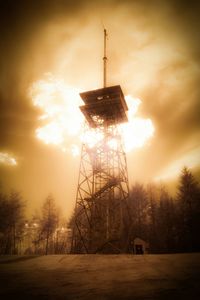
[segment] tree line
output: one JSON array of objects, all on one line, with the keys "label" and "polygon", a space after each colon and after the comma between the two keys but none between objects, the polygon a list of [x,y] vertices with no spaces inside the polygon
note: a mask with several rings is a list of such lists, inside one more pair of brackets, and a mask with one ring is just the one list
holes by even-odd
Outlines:
[{"label": "tree line", "polygon": [[[172,197],[169,193],[164,185],[149,184],[145,186],[140,183],[136,183],[131,187],[128,202],[128,211],[124,211],[124,218],[126,221],[126,230],[128,233],[129,243],[127,248],[127,252],[132,252],[132,246],[131,241],[138,237],[146,241],[149,245],[149,253],[164,253],[187,252],[200,251],[200,240],[199,236],[200,226],[200,189],[199,184],[190,170],[185,167],[181,172],[176,195]],[[52,195],[48,195],[44,201],[39,214],[33,216],[28,221],[25,217],[25,212],[26,204],[19,192],[12,192],[8,195],[0,192],[0,254],[62,254],[70,252],[71,233],[73,228],[73,214],[69,222],[61,216],[60,210],[55,200]]]},{"label": "tree line", "polygon": [[56,203],[56,202],[52,195],[48,195],[43,204],[40,213],[33,215],[28,221],[25,217],[25,202],[19,192],[12,192],[8,195],[0,193],[0,255],[11,254],[9,255],[18,254],[25,254],[29,255],[38,254],[61,254],[69,252],[68,250],[69,244],[69,237],[67,225],[67,221],[61,216],[60,210]]},{"label": "tree line", "polygon": [[164,253],[187,252],[200,251],[200,240],[199,236],[200,226],[200,188],[196,179],[188,168],[184,167],[180,176],[176,196],[172,197],[169,193],[164,185],[158,186],[150,184],[145,187],[141,183],[136,183],[131,189],[128,201],[129,211],[131,215],[131,222],[129,223],[130,235],[132,239],[138,237],[143,239],[149,243],[149,249],[150,253]]}]

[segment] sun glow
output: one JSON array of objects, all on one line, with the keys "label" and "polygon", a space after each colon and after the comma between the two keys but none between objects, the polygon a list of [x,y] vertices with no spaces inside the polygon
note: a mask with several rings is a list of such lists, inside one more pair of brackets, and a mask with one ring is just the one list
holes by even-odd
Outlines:
[{"label": "sun glow", "polygon": [[95,129],[97,130],[93,129],[89,129],[89,128],[84,132],[86,133],[81,134],[80,138],[82,142],[86,144],[89,148],[92,148],[98,144],[98,142],[102,141],[104,139],[104,135],[101,130]]},{"label": "sun glow", "polygon": [[[96,144],[104,138],[103,132],[89,128],[83,135],[81,129],[84,123],[84,117],[79,108],[83,103],[79,95],[80,90],[70,87],[65,84],[64,80],[55,78],[51,73],[47,73],[44,80],[35,81],[29,90],[29,94],[35,106],[39,108],[41,112],[39,119],[40,127],[37,128],[36,133],[37,138],[41,140],[45,143],[59,146],[63,152],[70,151],[75,156],[79,155],[80,151],[78,146],[74,142],[74,138],[77,138],[77,144],[80,144],[80,141],[84,142],[89,148],[93,148]],[[129,95],[125,97],[129,108],[128,115],[129,123],[119,125],[119,128],[122,133],[126,152],[130,151],[136,148],[144,146],[148,139],[153,136],[154,128],[152,121],[149,119],[145,119],[137,117],[136,116],[141,100]],[[110,140],[107,145],[115,150],[117,146],[117,140]]]}]

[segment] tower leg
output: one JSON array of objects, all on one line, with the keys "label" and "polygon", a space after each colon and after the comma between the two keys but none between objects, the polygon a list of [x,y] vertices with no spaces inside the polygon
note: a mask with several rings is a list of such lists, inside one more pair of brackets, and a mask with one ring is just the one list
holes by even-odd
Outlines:
[{"label": "tower leg", "polygon": [[89,147],[85,142],[82,147],[82,151],[80,165],[74,220],[74,226],[73,230],[71,252],[74,253],[119,253],[124,252],[126,241],[126,234],[124,224],[124,212],[127,206],[126,202],[129,192],[126,156],[122,144],[122,139],[117,124],[110,126],[99,126],[96,130],[96,136],[103,137],[97,141],[93,147]]}]

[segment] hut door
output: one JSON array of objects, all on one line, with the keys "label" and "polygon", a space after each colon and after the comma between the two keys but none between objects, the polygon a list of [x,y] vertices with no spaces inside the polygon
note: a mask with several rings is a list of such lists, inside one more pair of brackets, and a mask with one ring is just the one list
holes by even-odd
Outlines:
[{"label": "hut door", "polygon": [[135,253],[138,254],[143,254],[144,253],[143,248],[141,244],[136,244],[135,247]]}]

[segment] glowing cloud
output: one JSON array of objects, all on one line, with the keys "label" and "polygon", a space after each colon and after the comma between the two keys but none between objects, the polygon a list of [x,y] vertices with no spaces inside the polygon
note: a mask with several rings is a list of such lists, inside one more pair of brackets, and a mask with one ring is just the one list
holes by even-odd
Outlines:
[{"label": "glowing cloud", "polygon": [[140,99],[131,97],[130,95],[126,96],[125,97],[129,110],[128,113],[128,118],[129,122],[120,126],[122,130],[123,134],[124,143],[125,147],[125,151],[128,152],[136,148],[139,148],[145,145],[149,138],[153,136],[155,130],[152,121],[149,119],[143,119],[135,116],[138,110],[139,106],[142,102]]},{"label": "glowing cloud", "polygon": [[200,152],[200,147],[198,147],[190,151],[181,157],[176,159],[173,163],[166,167],[160,175],[154,178],[155,181],[166,180],[172,179],[176,177],[179,173],[180,175],[180,170],[185,166],[189,167],[191,169],[200,164],[200,158],[199,154]]},{"label": "glowing cloud", "polygon": [[41,80],[34,83],[29,90],[29,95],[32,99],[34,105],[40,109],[42,113],[38,120],[44,124],[36,130],[36,134],[38,138],[42,140],[47,144],[63,145],[66,140],[66,136],[76,136],[80,132],[81,126],[83,122],[83,117],[78,107],[83,103],[79,96],[79,91],[77,89],[69,87],[65,84],[63,80],[55,78],[52,74],[49,73],[45,75],[45,80]]},{"label": "glowing cloud", "polygon": [[17,165],[17,163],[16,159],[7,153],[4,153],[0,152],[0,164],[8,165],[13,166]]},{"label": "glowing cloud", "polygon": [[55,122],[50,122],[50,123],[45,125],[42,127],[37,129],[36,132],[37,137],[42,140],[47,144],[53,144],[57,145],[62,144],[64,139],[63,136],[62,127],[60,127],[59,123]]},{"label": "glowing cloud", "polygon": [[[63,80],[55,78],[51,73],[45,75],[45,80],[40,80],[34,83],[29,90],[29,96],[32,98],[33,104],[41,110],[39,121],[41,125],[36,131],[36,136],[45,143],[59,146],[61,150],[65,152],[69,149],[74,156],[80,155],[79,154],[78,146],[71,142],[71,137],[76,137],[91,148],[104,138],[103,134],[97,130],[99,129],[94,130],[89,128],[82,136],[81,129],[84,123],[84,118],[78,107],[84,104],[79,96],[80,90],[67,86]],[[149,119],[143,119],[136,116],[141,100],[129,95],[125,97],[129,108],[128,115],[129,123],[119,125],[119,128],[122,133],[125,146],[125,151],[130,151],[135,148],[142,147],[151,136],[152,138],[154,131],[154,127],[152,121]],[[109,147],[116,148],[116,141],[113,140],[109,142]]]}]

